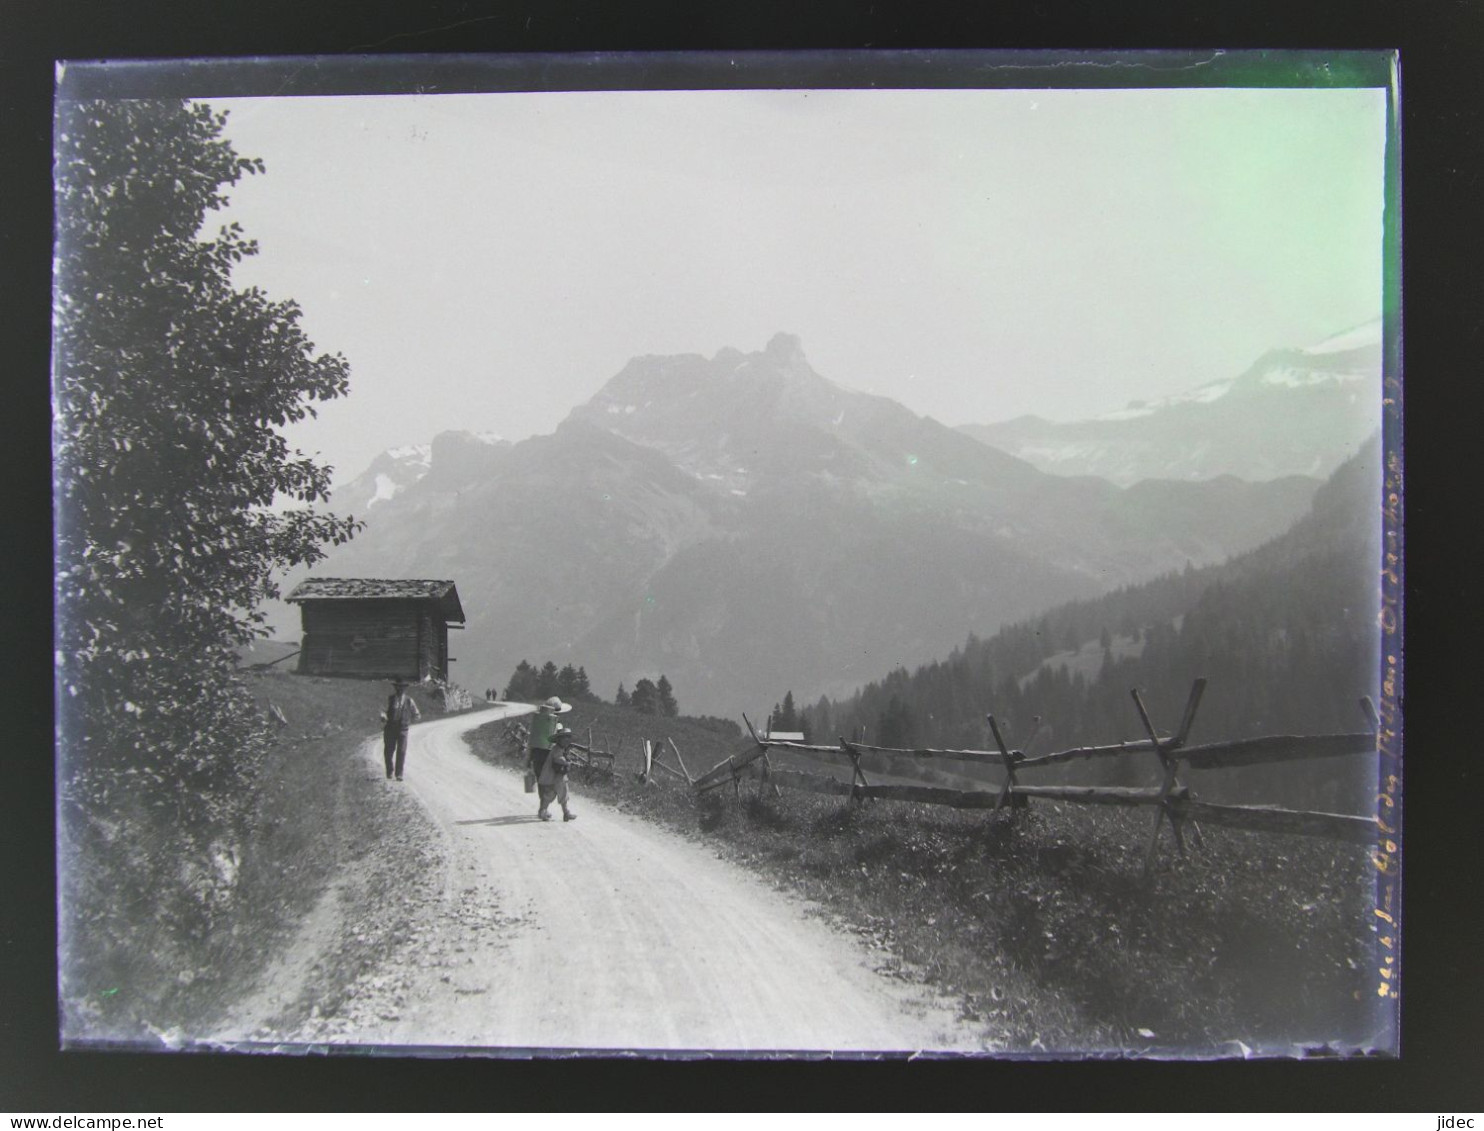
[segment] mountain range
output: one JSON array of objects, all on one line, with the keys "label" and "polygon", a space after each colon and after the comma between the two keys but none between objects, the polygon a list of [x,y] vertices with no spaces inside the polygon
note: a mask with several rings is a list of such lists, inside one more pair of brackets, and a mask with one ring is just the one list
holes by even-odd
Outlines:
[{"label": "mountain range", "polygon": [[1093,419],[1060,423],[1029,415],[1000,423],[961,425],[962,432],[1025,460],[1042,470],[1064,475],[1094,475],[1124,486],[1146,479],[1207,479],[1229,474],[1247,480],[1267,480],[1286,475],[1328,476],[1380,427],[1383,326],[1378,318],[1305,348],[1270,351],[1238,377],[1206,383],[1190,391],[1150,402],[1136,401],[1121,410]]},{"label": "mountain range", "polygon": [[549,434],[515,443],[456,431],[382,455],[331,499],[334,510],[366,520],[366,529],[315,569],[316,576],[453,578],[469,617],[467,631],[454,639],[455,679],[473,689],[503,685],[519,659],[582,664],[599,694],[666,672],[684,711],[726,715],[764,709],[790,687],[803,698],[844,694],[884,671],[945,654],[962,640],[1070,599],[1089,597],[1175,568],[1224,560],[1285,530],[1305,512],[1319,481],[1299,474],[1251,484],[1227,475],[1206,481],[1146,480],[1124,487],[1100,478],[1055,475],[885,398],[848,390],[815,373],[792,335],[778,334],[762,351],[635,358]]}]

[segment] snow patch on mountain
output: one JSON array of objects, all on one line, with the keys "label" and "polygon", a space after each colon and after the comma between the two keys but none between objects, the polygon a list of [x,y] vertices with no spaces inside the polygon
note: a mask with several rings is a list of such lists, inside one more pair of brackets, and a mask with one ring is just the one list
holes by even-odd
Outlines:
[{"label": "snow patch on mountain", "polygon": [[1135,401],[1122,409],[1099,415],[1093,419],[1104,421],[1115,421],[1135,419],[1152,415],[1160,410],[1183,404],[1208,404],[1220,399],[1231,391],[1233,383],[1230,379],[1211,382],[1189,391],[1171,395],[1152,401]]},{"label": "snow patch on mountain", "polygon": [[1098,415],[1095,419],[1103,421],[1118,421],[1135,419],[1151,415],[1155,412],[1159,402],[1154,403],[1144,402],[1138,402],[1121,409]]},{"label": "snow patch on mountain", "polygon": [[1107,443],[1089,442],[1066,442],[1062,443],[1028,443],[1021,446],[1016,454],[1034,464],[1064,464],[1072,461],[1096,459],[1106,455],[1109,448]]},{"label": "snow patch on mountain", "polygon": [[1166,403],[1170,404],[1189,403],[1210,403],[1223,397],[1231,390],[1233,382],[1229,381],[1219,381],[1206,384],[1186,394],[1174,396],[1167,398]]},{"label": "snow patch on mountain", "polygon": [[403,485],[395,482],[387,475],[379,472],[375,477],[375,492],[366,503],[364,507],[368,510],[379,502],[391,500],[401,490]]},{"label": "snow patch on mountain", "polygon": [[413,467],[419,467],[425,470],[431,465],[432,447],[428,444],[418,444],[388,449],[386,453],[395,461]]},{"label": "snow patch on mountain", "polygon": [[1374,376],[1363,372],[1319,370],[1290,366],[1277,366],[1264,372],[1261,379],[1264,384],[1289,388],[1297,388],[1330,383],[1340,384],[1365,381]]}]

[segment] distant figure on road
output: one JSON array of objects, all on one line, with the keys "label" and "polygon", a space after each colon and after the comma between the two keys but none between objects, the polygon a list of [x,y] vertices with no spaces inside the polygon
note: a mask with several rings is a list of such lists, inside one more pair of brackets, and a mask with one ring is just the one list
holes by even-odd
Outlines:
[{"label": "distant figure on road", "polygon": [[[536,778],[539,794],[538,816],[544,820],[550,820],[549,805],[559,794],[565,820],[575,819],[568,810],[565,771],[560,775],[560,786],[551,747],[558,733],[565,730],[558,721],[558,716],[568,712],[573,708],[554,696],[540,705],[532,723],[529,739],[529,769]],[[570,740],[570,731],[562,746]],[[565,767],[565,756],[561,760]]]},{"label": "distant figure on road", "polygon": [[389,697],[384,716],[384,760],[387,779],[403,780],[404,767],[407,751],[410,724],[420,718],[420,712],[415,702],[407,694],[408,684],[405,680],[399,679],[394,682],[394,693]]}]

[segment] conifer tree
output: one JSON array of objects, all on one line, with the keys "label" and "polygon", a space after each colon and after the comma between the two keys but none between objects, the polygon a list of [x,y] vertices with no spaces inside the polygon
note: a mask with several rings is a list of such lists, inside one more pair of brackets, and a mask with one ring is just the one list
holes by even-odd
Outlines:
[{"label": "conifer tree", "polygon": [[548,660],[540,669],[536,685],[536,698],[545,699],[558,695],[559,689],[559,672],[553,661]]},{"label": "conifer tree", "polygon": [[799,721],[792,692],[790,689],[786,694],[781,707],[781,716],[778,722],[778,729],[795,733],[799,728]]},{"label": "conifer tree", "polygon": [[659,703],[658,690],[654,682],[646,678],[641,678],[636,684],[631,696],[631,705],[633,709],[645,714],[655,715],[659,713]]},{"label": "conifer tree", "polygon": [[505,699],[510,700],[520,701],[529,698],[531,670],[530,664],[524,659],[518,663],[505,687]]},{"label": "conifer tree", "polygon": [[678,717],[678,704],[674,695],[672,686],[665,675],[661,674],[656,687],[658,713],[665,717]]},{"label": "conifer tree", "polygon": [[911,710],[899,695],[894,693],[879,716],[877,725],[878,745],[899,748],[905,748],[911,746],[914,740],[914,726]]}]

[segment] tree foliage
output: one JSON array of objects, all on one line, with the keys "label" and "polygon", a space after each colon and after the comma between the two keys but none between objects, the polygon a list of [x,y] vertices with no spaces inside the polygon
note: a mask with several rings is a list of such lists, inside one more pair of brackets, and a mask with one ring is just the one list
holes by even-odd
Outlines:
[{"label": "tree foliage", "polygon": [[640,713],[671,718],[679,717],[678,704],[669,681],[662,673],[657,682],[646,677],[638,679],[632,692],[626,695],[621,684],[619,690],[618,706],[628,706]]},{"label": "tree foliage", "polygon": [[885,747],[904,748],[912,746],[915,740],[915,727],[911,709],[898,694],[893,694],[879,716],[877,723],[877,743]]},{"label": "tree foliage", "polygon": [[557,695],[559,690],[559,672],[553,660],[547,660],[539,671],[536,686],[536,697],[542,699],[547,699]]},{"label": "tree foliage", "polygon": [[505,687],[504,694],[505,699],[515,701],[533,701],[536,697],[538,673],[527,660],[522,659],[517,665]]},{"label": "tree foliage", "polygon": [[272,571],[319,561],[325,544],[345,542],[357,525],[307,506],[275,512],[275,499],[314,504],[328,497],[331,469],[290,450],[279,429],[347,390],[348,367],[343,357],[315,356],[295,303],[232,287],[232,268],[258,249],[234,223],[200,239],[207,214],[227,204],[224,188],[263,168],[261,161],[239,157],[221,134],[226,117],[187,103],[131,102],[86,103],[64,108],[58,137],[55,434],[59,630],[65,692],[128,730],[180,704],[126,694],[144,670],[195,660],[219,661],[261,632],[261,600],[278,595]]},{"label": "tree foliage", "polygon": [[673,692],[673,688],[665,675],[661,674],[656,685],[656,694],[659,713],[663,716],[673,718],[678,716],[678,704]]},{"label": "tree foliage", "polygon": [[801,728],[801,718],[796,708],[791,688],[786,694],[781,705],[776,703],[771,714],[769,729],[773,731],[784,732],[798,732]]},{"label": "tree foliage", "polygon": [[644,714],[656,715],[660,713],[658,689],[655,683],[646,677],[638,680],[630,696],[630,705],[634,710]]},{"label": "tree foliage", "polygon": [[589,679],[584,667],[567,664],[559,669],[551,659],[538,667],[525,660],[520,660],[505,688],[505,699],[521,702],[533,702],[557,696],[568,702],[600,702],[599,698],[591,689]]},{"label": "tree foliage", "polygon": [[560,670],[557,677],[557,693],[565,700],[572,702],[583,702],[592,701],[596,698],[591,691],[588,677],[583,667],[575,667],[569,663]]},{"label": "tree foliage", "polygon": [[276,594],[272,570],[316,562],[325,543],[345,541],[355,524],[305,506],[280,512],[269,509],[281,497],[311,504],[327,499],[331,469],[290,450],[279,429],[314,413],[313,403],[341,396],[348,388],[348,365],[341,356],[315,356],[294,301],[272,301],[258,288],[234,289],[231,270],[258,249],[233,223],[199,239],[207,215],[227,204],[224,188],[263,168],[261,161],[239,157],[221,135],[226,116],[182,103],[109,102],[65,109],[58,139],[57,196],[59,257],[56,296],[56,447],[60,593],[68,652],[86,661],[142,631],[191,647],[225,647],[250,641],[266,616],[256,606]]},{"label": "tree foliage", "polygon": [[[242,804],[235,794],[250,779],[260,733],[255,710],[234,676],[235,648],[262,634],[261,600],[278,595],[273,572],[319,561],[326,544],[347,541],[359,524],[315,509],[328,495],[331,470],[289,448],[279,429],[348,390],[346,359],[315,354],[295,303],[232,285],[233,268],[258,250],[234,223],[206,234],[207,218],[227,204],[226,189],[265,167],[260,160],[240,157],[222,134],[226,116],[187,102],[111,101],[64,104],[59,111],[56,149],[57,265],[54,298],[54,430],[58,676],[65,755],[62,788],[64,819],[106,823],[126,812],[168,816],[178,838],[217,836]],[[203,845],[181,842],[186,856]]]}]

